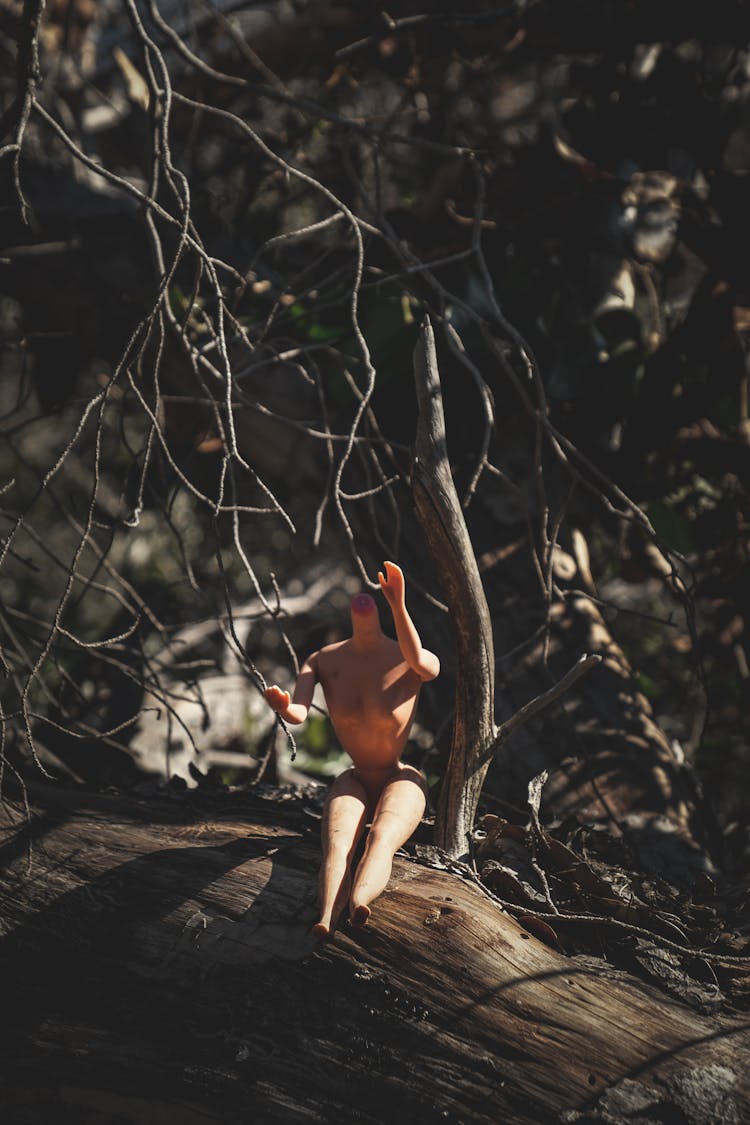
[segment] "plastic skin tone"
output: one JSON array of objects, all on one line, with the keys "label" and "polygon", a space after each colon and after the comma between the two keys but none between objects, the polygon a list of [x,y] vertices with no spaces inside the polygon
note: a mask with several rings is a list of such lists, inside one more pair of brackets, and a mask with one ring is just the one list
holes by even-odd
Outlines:
[{"label": "plastic skin tone", "polygon": [[[398,565],[387,561],[377,579],[392,612],[397,641],[383,635],[374,599],[366,592],[351,599],[352,637],[325,647],[308,657],[300,671],[293,695],[274,685],[264,692],[269,705],[289,723],[298,724],[307,718],[316,682],[321,683],[335,733],[354,764],[336,779],[327,798],[322,821],[322,863],[319,880],[320,918],[311,931],[320,939],[328,936],[347,906],[351,923],[362,927],[370,916],[370,904],[387,887],[395,851],[407,841],[422,819],[426,805],[427,788],[425,778],[417,769],[401,763],[422,683],[435,678],[441,669],[437,656],[424,649],[406,608],[404,575]],[[357,871],[351,871],[355,851],[368,822],[371,826]]]}]

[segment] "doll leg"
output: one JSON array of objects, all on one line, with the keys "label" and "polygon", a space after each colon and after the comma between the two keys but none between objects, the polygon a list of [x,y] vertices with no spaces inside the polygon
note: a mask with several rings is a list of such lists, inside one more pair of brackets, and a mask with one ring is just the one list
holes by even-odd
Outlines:
[{"label": "doll leg", "polygon": [[319,901],[321,913],[319,921],[312,927],[313,935],[320,938],[327,937],[345,906],[350,894],[351,880],[351,863],[358,842],[365,827],[368,804],[367,794],[351,768],[338,777],[332,786],[324,809],[322,827],[322,845],[323,857],[319,878]]},{"label": "doll leg", "polygon": [[427,784],[422,774],[411,766],[400,766],[398,773],[386,783],[378,802],[364,853],[356,871],[350,904],[350,920],[355,925],[363,926],[370,914],[369,904],[385,889],[391,874],[393,857],[397,849],[408,840],[421,821],[426,805]]}]

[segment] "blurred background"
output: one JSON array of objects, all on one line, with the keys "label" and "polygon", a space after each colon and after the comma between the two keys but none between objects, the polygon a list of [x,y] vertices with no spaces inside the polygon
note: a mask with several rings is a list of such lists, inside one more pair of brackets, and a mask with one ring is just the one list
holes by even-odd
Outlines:
[{"label": "blurred background", "polygon": [[[616,689],[541,715],[514,753],[572,759],[596,720],[599,740],[627,726],[635,712],[650,715],[678,759],[693,764],[735,863],[750,864],[749,766],[750,462],[747,343],[750,326],[750,59],[746,5],[720,0],[695,14],[679,3],[571,0],[455,5],[304,2],[244,3],[233,0],[0,0],[0,465],[3,784],[30,783],[39,770],[87,786],[227,785],[328,778],[344,765],[322,705],[299,733],[296,761],[260,695],[265,682],[293,683],[296,659],[347,633],[349,599],[388,557],[405,567],[410,609],[445,674],[426,689],[409,754],[437,782],[450,738],[454,673],[443,596],[413,516],[410,481],[416,412],[411,354],[426,311],[436,324],[451,460],[493,613],[501,709],[527,700],[540,664],[561,672],[578,654],[570,612],[584,599],[625,656],[630,695]],[[488,800],[517,801],[506,761],[488,787]]]}]

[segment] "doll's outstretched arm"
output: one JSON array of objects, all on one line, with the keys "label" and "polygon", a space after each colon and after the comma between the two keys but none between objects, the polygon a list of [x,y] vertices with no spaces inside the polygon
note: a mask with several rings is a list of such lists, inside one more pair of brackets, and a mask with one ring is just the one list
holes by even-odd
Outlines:
[{"label": "doll's outstretched arm", "polygon": [[317,662],[317,653],[313,653],[305,662],[301,668],[298,676],[293,695],[275,685],[268,687],[264,693],[266,699],[272,709],[286,721],[292,724],[300,724],[306,720],[312,702],[315,685],[318,677]]},{"label": "doll's outstretched arm", "polygon": [[399,645],[404,658],[411,669],[424,681],[434,679],[440,672],[440,661],[436,655],[423,647],[417,631],[406,609],[405,602],[405,583],[403,573],[397,565],[387,560],[384,564],[384,573],[378,572],[378,580],[382,591],[390,606]]}]

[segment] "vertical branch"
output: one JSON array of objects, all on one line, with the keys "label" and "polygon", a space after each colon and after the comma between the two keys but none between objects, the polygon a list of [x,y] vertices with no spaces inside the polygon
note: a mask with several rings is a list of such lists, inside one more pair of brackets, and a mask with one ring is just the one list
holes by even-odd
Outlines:
[{"label": "vertical branch", "polygon": [[419,412],[416,439],[416,461],[413,473],[413,491],[417,515],[434,562],[455,630],[457,654],[456,710],[450,755],[441,790],[436,828],[436,844],[455,856],[464,854],[489,761],[481,757],[495,736],[494,715],[494,651],[490,617],[474,553],[451,473],[447,452],[443,405],[433,331],[428,317],[423,324],[414,355],[414,369]]},{"label": "vertical branch", "polygon": [[29,226],[28,205],[23,193],[20,181],[20,160],[26,126],[41,78],[38,41],[41,17],[44,7],[44,0],[24,0],[17,54],[16,74],[17,78],[17,92],[13,101],[0,119],[0,140],[10,131],[15,130],[15,142],[2,148],[2,153],[13,153],[13,180],[24,224]]}]

